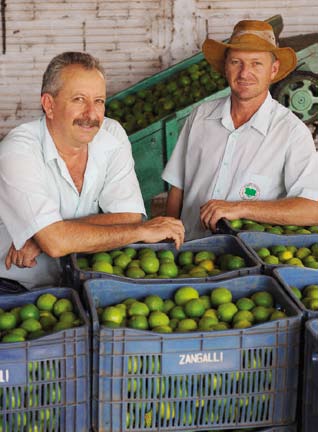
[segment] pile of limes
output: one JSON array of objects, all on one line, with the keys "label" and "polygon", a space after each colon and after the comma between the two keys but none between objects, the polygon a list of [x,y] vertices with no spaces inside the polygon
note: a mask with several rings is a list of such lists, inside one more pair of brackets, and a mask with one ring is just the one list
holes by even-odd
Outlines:
[{"label": "pile of limes", "polygon": [[208,294],[200,296],[198,290],[191,286],[183,286],[175,291],[173,298],[164,299],[157,295],[149,295],[142,299],[128,298],[122,302],[111,306],[99,307],[97,311],[101,324],[110,328],[126,327],[141,330],[150,330],[161,333],[224,330],[231,328],[240,329],[247,328],[257,324],[286,317],[286,312],[275,307],[275,302],[272,294],[267,291],[258,291],[247,297],[242,297],[233,302],[232,291],[225,287],[218,287],[211,290]]},{"label": "pile of limes", "polygon": [[268,247],[263,247],[256,249],[256,252],[259,257],[265,264],[272,265],[285,265],[303,267],[308,267],[314,269],[318,269],[318,243],[314,243],[307,247],[303,246],[301,247],[297,247],[293,245],[285,245],[281,244]]},{"label": "pile of limes", "polygon": [[126,130],[128,134],[130,134],[144,128],[179,109],[186,107],[226,87],[226,80],[217,72],[213,70],[205,59],[196,64],[193,64],[181,71],[172,75],[167,79],[161,81],[149,87],[127,95],[123,98],[115,98],[106,104],[106,115],[111,118],[118,120]]},{"label": "pile of limes", "polygon": [[301,290],[295,286],[291,286],[291,288],[295,296],[303,303],[306,308],[314,311],[318,311],[318,285],[316,284],[309,284],[311,285],[307,285]]},{"label": "pile of limes", "polygon": [[245,219],[235,219],[231,221],[227,221],[230,227],[234,229],[234,230],[251,231],[266,232],[274,234],[284,235],[307,234],[318,234],[318,225],[312,226],[283,225],[275,225],[267,223],[262,223],[248,219]]},{"label": "pile of limes", "polygon": [[43,336],[47,334],[67,329],[81,325],[81,321],[74,309],[73,303],[67,298],[58,298],[54,295],[50,293],[45,293],[38,296],[35,303],[29,303],[6,310],[0,308],[0,332],[1,342],[5,343],[10,342],[21,342]]},{"label": "pile of limes", "polygon": [[246,267],[246,263],[243,257],[229,253],[216,256],[214,252],[209,250],[193,251],[189,250],[180,252],[175,256],[171,250],[160,250],[156,251],[147,247],[136,249],[131,247],[127,247],[122,249],[113,251],[96,253],[91,256],[77,257],[77,265],[81,270],[103,272],[120,276],[124,276],[137,279],[144,278],[202,278],[215,275],[221,272],[235,270]]}]

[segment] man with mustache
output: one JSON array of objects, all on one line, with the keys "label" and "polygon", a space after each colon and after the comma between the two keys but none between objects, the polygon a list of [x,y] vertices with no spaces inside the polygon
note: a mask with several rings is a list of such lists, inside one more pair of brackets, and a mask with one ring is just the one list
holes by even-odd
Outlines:
[{"label": "man with mustache", "polygon": [[245,20],[237,23],[228,44],[208,39],[203,43],[203,53],[213,69],[225,75],[231,89],[230,96],[202,104],[188,117],[172,155],[163,173],[163,179],[172,185],[167,199],[167,215],[181,218],[185,225],[186,239],[200,238],[211,234],[220,218],[224,217],[228,219],[246,218],[265,223],[278,224],[313,225],[318,223],[318,169],[317,156],[313,140],[308,128],[289,110],[271,98],[269,90],[271,84],[284,78],[295,68],[297,61],[295,52],[290,48],[279,48],[276,44],[273,29],[268,23],[254,20]]},{"label": "man with mustache", "polygon": [[124,129],[115,121],[104,117],[105,109],[106,88],[104,71],[97,59],[86,53],[67,52],[53,58],[44,73],[41,94],[41,102],[45,115],[39,119],[15,128],[5,137],[0,146],[0,279],[0,287],[12,286],[17,282],[28,288],[47,285],[59,285],[61,270],[59,258],[73,252],[84,252],[91,253],[114,248],[138,241],[153,243],[166,239],[174,240],[178,248],[183,241],[184,230],[181,222],[173,218],[158,218],[142,223],[142,215],[146,213],[135,172],[130,143]]}]

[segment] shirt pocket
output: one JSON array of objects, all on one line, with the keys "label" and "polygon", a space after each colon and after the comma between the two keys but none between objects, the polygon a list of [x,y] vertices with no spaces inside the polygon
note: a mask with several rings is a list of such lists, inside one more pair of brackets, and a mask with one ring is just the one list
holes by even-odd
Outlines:
[{"label": "shirt pocket", "polygon": [[250,173],[246,173],[240,186],[239,193],[241,199],[244,200],[251,201],[260,200],[264,200],[272,198],[271,196],[271,192],[273,189],[273,183],[272,179],[268,176]]}]

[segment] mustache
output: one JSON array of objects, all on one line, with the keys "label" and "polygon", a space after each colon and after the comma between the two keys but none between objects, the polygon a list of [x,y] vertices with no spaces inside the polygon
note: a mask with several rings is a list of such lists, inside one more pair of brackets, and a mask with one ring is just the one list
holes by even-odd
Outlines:
[{"label": "mustache", "polygon": [[89,119],[74,119],[73,124],[73,125],[77,125],[87,127],[98,127],[100,126],[100,122],[96,119],[95,120]]}]

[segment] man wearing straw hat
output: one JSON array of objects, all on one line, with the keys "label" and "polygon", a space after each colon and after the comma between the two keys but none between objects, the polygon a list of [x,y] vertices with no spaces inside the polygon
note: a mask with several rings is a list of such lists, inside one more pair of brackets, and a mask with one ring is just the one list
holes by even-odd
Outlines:
[{"label": "man wearing straw hat", "polygon": [[318,163],[314,143],[308,128],[291,111],[272,99],[269,90],[270,85],[284,78],[297,66],[296,53],[290,48],[278,48],[272,27],[263,21],[246,20],[238,22],[228,44],[208,39],[203,43],[203,53],[213,69],[225,75],[231,89],[230,96],[201,104],[188,118],[182,130],[175,148],[162,176],[171,186],[167,202],[167,215],[181,218],[185,225],[187,239],[200,238],[211,234],[220,218],[224,217],[228,219],[246,218],[265,223],[308,225],[316,224],[318,219]]}]

